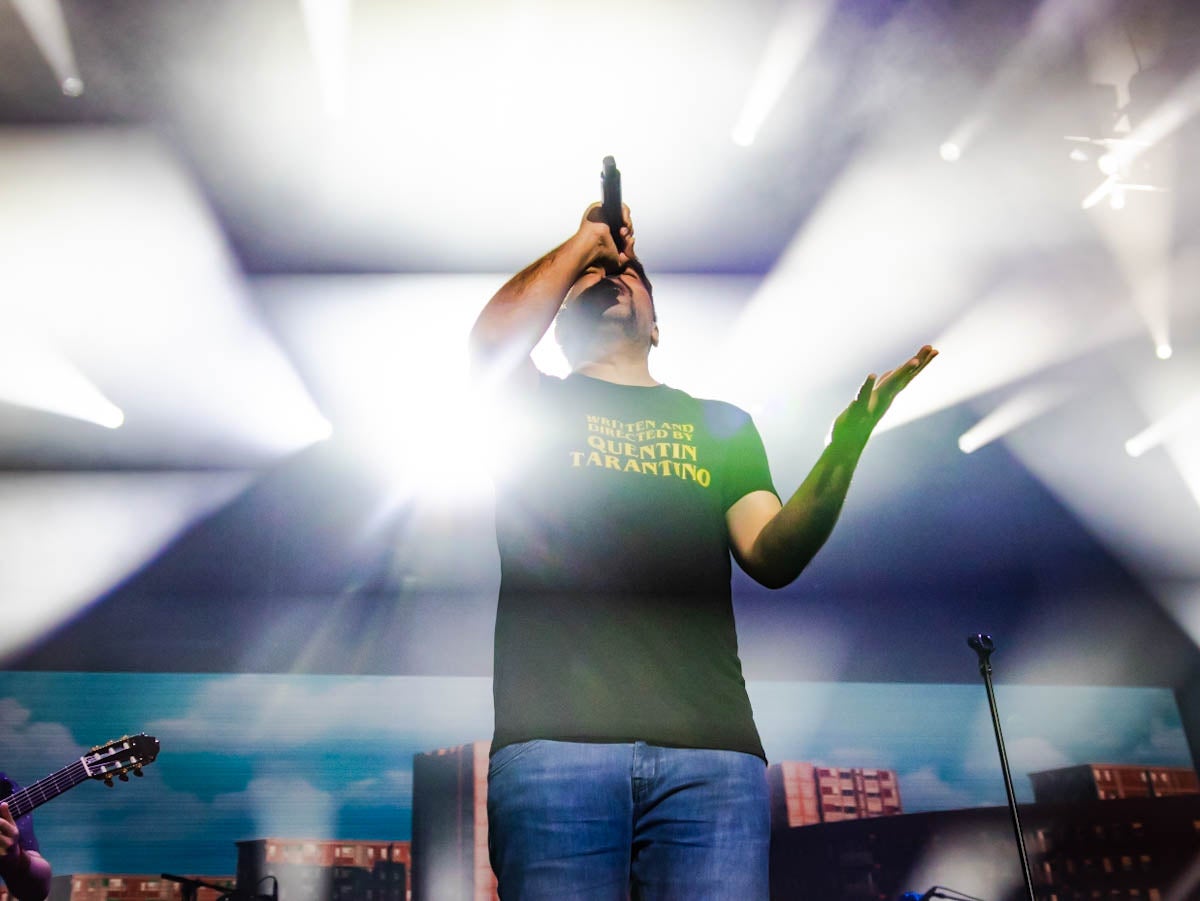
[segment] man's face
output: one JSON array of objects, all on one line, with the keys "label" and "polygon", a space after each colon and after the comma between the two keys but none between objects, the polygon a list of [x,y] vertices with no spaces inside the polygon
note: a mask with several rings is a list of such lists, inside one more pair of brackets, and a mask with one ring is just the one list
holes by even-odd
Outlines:
[{"label": "man's face", "polygon": [[608,275],[600,266],[587,270],[570,289],[563,304],[562,316],[569,320],[571,331],[578,329],[589,331],[604,328],[608,324],[619,325],[627,338],[634,341],[645,340],[657,345],[654,304],[647,285],[638,271],[639,266],[627,266],[620,272]]}]

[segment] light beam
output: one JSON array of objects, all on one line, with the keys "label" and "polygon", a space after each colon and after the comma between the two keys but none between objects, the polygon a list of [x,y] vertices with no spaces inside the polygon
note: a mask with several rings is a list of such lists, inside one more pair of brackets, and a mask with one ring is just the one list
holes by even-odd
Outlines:
[{"label": "light beam", "polygon": [[811,2],[793,0],[785,8],[771,34],[731,134],[732,140],[740,146],[748,147],[753,144],[761,128],[777,104],[793,75],[810,51],[826,22],[833,4],[830,0],[818,0]]},{"label": "light beam", "polygon": [[84,90],[84,83],[76,62],[68,30],[59,0],[11,0],[14,6],[46,61],[54,73],[62,94],[73,97],[80,96]]},{"label": "light beam", "polygon": [[1178,406],[1165,416],[1125,442],[1125,450],[1132,458],[1140,457],[1150,450],[1161,445],[1176,435],[1200,421],[1200,392]]},{"label": "light beam", "polygon": [[351,0],[300,0],[301,11],[318,76],[325,111],[332,118],[340,118],[345,112],[347,88],[347,67],[351,14]]},{"label": "light beam", "polygon": [[1071,391],[1062,386],[1044,385],[1034,387],[1022,392],[1007,400],[961,436],[958,441],[959,449],[966,454],[970,454],[1039,416],[1066,400]]}]

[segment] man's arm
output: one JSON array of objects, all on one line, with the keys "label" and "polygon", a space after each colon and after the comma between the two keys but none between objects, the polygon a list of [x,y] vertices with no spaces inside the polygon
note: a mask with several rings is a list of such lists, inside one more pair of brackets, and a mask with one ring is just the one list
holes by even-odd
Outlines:
[{"label": "man's arm", "polygon": [[6,803],[0,803],[0,875],[12,895],[20,901],[43,901],[49,895],[51,880],[51,866],[38,852],[24,849],[20,845],[20,833]]},{"label": "man's arm", "polygon": [[900,367],[879,377],[868,376],[857,396],[835,421],[832,439],[798,489],[784,505],[768,491],[755,491],[732,504],[726,516],[732,550],[742,568],[754,579],[767,587],[780,588],[795,580],[827,540],[839,516],[855,469],[871,433],[900,391],[938,354],[928,345]]},{"label": "man's arm", "polygon": [[621,231],[626,246],[623,252],[618,251],[603,215],[600,203],[593,203],[585,212],[578,229],[572,237],[512,277],[489,301],[479,315],[471,331],[470,344],[472,368],[477,377],[488,379],[532,379],[534,370],[529,355],[550,326],[570,288],[585,271],[597,266],[609,271],[619,269],[634,255],[632,227],[627,206],[625,210],[625,224]]}]

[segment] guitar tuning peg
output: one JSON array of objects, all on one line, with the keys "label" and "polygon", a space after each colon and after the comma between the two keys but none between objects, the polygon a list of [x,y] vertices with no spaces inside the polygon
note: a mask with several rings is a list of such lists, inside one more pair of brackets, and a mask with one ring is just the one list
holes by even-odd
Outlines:
[{"label": "guitar tuning peg", "polygon": [[121,772],[118,777],[122,782],[129,782],[129,777],[125,772]]},{"label": "guitar tuning peg", "polygon": [[135,776],[139,777],[139,778],[144,776],[143,770],[141,766],[136,766],[133,770]]},{"label": "guitar tuning peg", "polygon": [[111,775],[107,775],[103,780],[104,784],[108,787],[113,787],[113,783]]}]

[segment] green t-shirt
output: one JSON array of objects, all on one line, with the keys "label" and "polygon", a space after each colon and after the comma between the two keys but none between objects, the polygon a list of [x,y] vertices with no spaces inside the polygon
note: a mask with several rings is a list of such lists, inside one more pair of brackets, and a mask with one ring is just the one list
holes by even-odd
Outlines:
[{"label": "green t-shirt", "polygon": [[748,414],[727,403],[697,399],[668,386],[634,387],[573,375],[564,380],[539,375],[537,386],[520,404],[521,440],[514,443],[509,472],[497,476],[497,535],[502,571],[495,640],[495,748],[535,738],[583,741],[643,741],[666,746],[729,749],[764,756],[742,678],[731,599],[731,565],[725,511],[753,490],[774,490],[761,440]]}]

